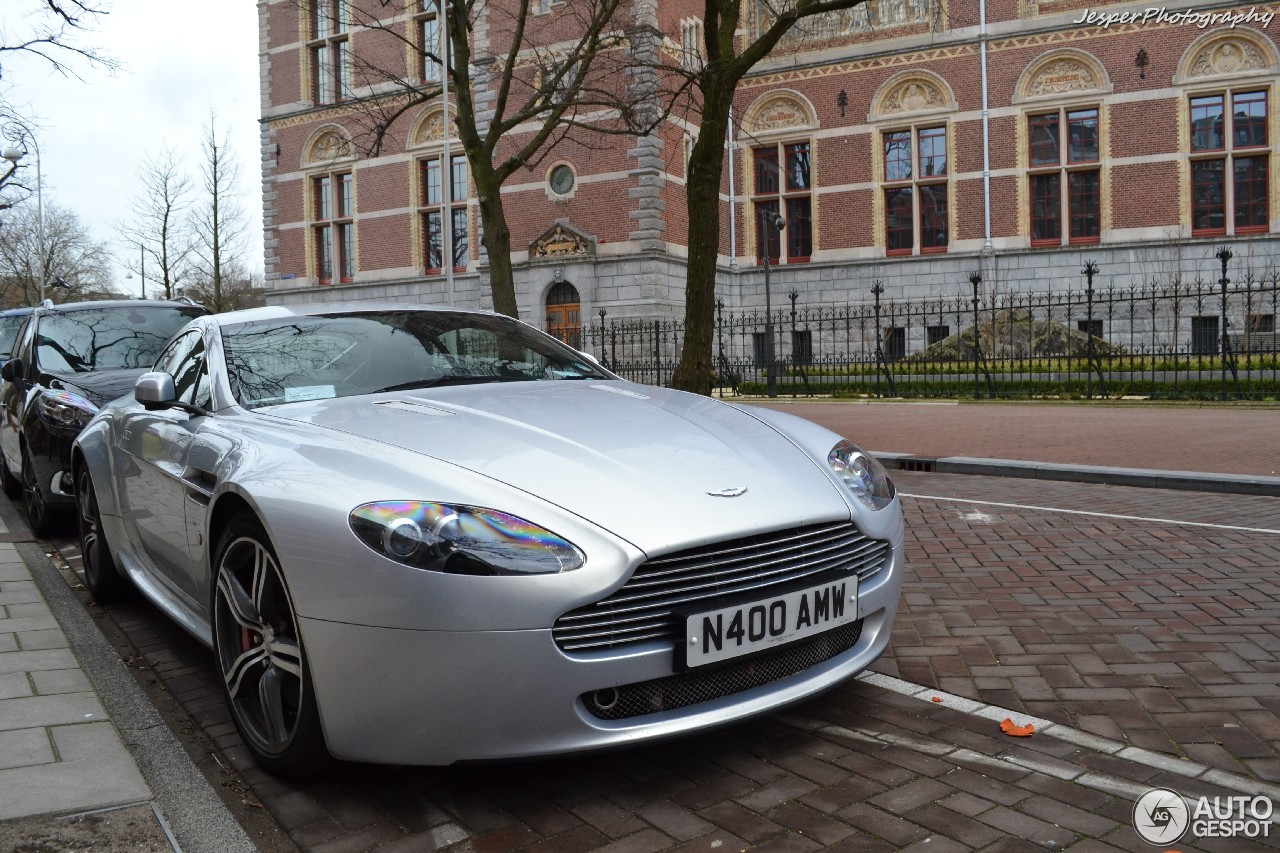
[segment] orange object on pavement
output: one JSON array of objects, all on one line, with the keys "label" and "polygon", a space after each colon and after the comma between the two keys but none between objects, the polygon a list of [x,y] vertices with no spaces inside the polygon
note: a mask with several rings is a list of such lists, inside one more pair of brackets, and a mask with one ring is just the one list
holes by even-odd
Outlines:
[{"label": "orange object on pavement", "polygon": [[1030,737],[1034,732],[1034,725],[1029,723],[1024,726],[1016,725],[1011,719],[1007,718],[999,724],[1003,732],[1008,735],[1016,737]]}]

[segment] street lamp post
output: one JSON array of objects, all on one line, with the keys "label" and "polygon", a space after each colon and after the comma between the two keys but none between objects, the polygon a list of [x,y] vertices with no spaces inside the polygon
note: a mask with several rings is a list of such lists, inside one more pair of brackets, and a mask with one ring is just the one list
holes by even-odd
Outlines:
[{"label": "street lamp post", "polygon": [[[46,270],[44,218],[42,192],[42,179],[41,158],[38,144],[33,133],[28,132],[23,135],[24,146],[28,140],[35,150],[37,179],[38,229],[38,240],[39,256],[38,263],[39,301],[43,302],[45,298],[45,286]],[[26,152],[16,146],[11,146],[3,151],[2,156],[16,166]]]},{"label": "street lamp post", "polygon": [[[1215,254],[1221,265],[1221,275],[1219,281],[1221,296],[1221,331],[1220,342],[1221,380],[1220,399],[1225,400],[1227,395],[1226,388],[1227,384],[1226,375],[1229,364],[1230,352],[1228,334],[1227,301],[1227,290],[1230,280],[1227,275],[1228,263],[1234,255],[1226,245],[1219,248]],[[1234,365],[1231,364],[1233,375],[1235,375]]]},{"label": "street lamp post", "polygon": [[786,221],[778,212],[760,208],[758,218],[761,247],[763,258],[764,284],[766,308],[765,329],[765,348],[767,387],[767,395],[772,398],[777,396],[776,381],[776,367],[774,355],[773,329],[771,308],[770,259],[770,249],[767,225],[772,224],[780,233],[785,227]]},{"label": "street lamp post", "polygon": [[972,304],[974,323],[974,359],[975,381],[975,398],[980,397],[980,377],[981,349],[979,319],[979,287],[982,281],[981,273],[975,271],[968,277],[972,287]]},{"label": "street lamp post", "polygon": [[[1086,293],[1087,303],[1086,336],[1087,375],[1086,398],[1092,400],[1092,378],[1095,362],[1093,326],[1093,300],[1094,294],[1093,279],[1100,269],[1095,261],[1089,260],[1081,270],[1082,274],[1086,276]],[[1098,372],[1102,396],[1107,397],[1102,373],[1099,365]]]}]

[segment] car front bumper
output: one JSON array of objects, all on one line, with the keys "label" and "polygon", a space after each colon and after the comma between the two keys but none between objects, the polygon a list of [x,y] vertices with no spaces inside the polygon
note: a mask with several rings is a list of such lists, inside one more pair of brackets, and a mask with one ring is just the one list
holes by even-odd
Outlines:
[{"label": "car front bumper", "polygon": [[859,586],[861,631],[852,647],[810,668],[755,687],[682,707],[618,720],[601,719],[590,711],[582,698],[610,688],[659,680],[674,675],[672,645],[655,643],[624,650],[570,656],[556,647],[551,630],[476,631],[403,630],[301,618],[301,628],[329,749],[339,759],[398,764],[445,765],[467,760],[494,760],[562,754],[641,743],[735,722],[816,695],[869,667],[886,649],[903,579],[903,546],[899,539],[885,568]]}]

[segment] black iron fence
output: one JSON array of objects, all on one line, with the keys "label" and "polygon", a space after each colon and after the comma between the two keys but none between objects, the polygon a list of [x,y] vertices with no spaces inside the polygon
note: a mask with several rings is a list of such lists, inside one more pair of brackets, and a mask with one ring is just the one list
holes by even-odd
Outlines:
[{"label": "black iron fence", "polygon": [[[766,318],[763,313],[733,313],[718,303],[713,348],[719,393],[758,394],[808,395],[912,397],[1090,398],[1132,396],[1175,399],[1280,399],[1280,340],[1275,323],[1280,311],[1280,271],[1228,284],[1225,274],[1218,283],[1176,281],[1123,288],[1084,288],[1023,294],[985,294],[975,274],[969,295],[913,301],[880,301],[883,288],[871,287],[872,301],[864,304],[804,305],[795,291],[786,294],[790,303]],[[669,385],[685,339],[682,319],[608,320],[580,329],[580,345],[621,376],[647,384]]]}]

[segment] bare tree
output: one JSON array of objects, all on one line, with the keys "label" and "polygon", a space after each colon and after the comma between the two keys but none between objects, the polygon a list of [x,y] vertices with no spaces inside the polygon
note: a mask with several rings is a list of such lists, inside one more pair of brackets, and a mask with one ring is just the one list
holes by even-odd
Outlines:
[{"label": "bare tree", "polygon": [[186,215],[193,201],[193,186],[173,150],[166,148],[157,155],[147,157],[140,169],[138,178],[139,192],[128,202],[133,219],[119,226],[120,235],[139,250],[125,259],[127,268],[134,269],[145,280],[147,268],[152,271],[152,280],[162,285],[165,299],[172,299],[190,272],[195,243],[190,221]]},{"label": "bare tree", "polygon": [[205,303],[214,311],[224,310],[223,288],[229,266],[241,262],[244,251],[245,221],[234,191],[240,167],[231,154],[226,134],[219,136],[216,126],[216,116],[212,115],[203,130],[201,173],[201,186],[203,197],[192,220],[196,240],[194,252],[199,272],[209,283],[209,297]]},{"label": "bare tree", "polygon": [[[663,118],[652,77],[641,75],[627,47],[636,29],[623,0],[581,0],[556,6],[554,16],[538,14],[552,7],[537,0],[451,0],[428,2],[426,12],[445,22],[438,44],[423,43],[435,29],[420,26],[406,27],[402,18],[383,19],[379,15],[403,10],[403,0],[377,0],[381,12],[370,16],[349,0],[334,0],[334,4],[315,4],[330,10],[327,27],[360,26],[382,41],[378,50],[352,52],[354,90],[341,93],[352,100],[354,119],[359,128],[357,143],[366,153],[375,153],[400,131],[397,121],[440,97],[446,77],[454,122],[478,196],[483,246],[487,255],[494,309],[518,317],[511,257],[511,238],[501,194],[502,185],[520,169],[533,169],[574,129],[596,133],[647,133]],[[485,53],[474,52],[475,31],[484,31]],[[405,67],[404,61],[379,58],[418,56],[417,67]],[[588,134],[575,134],[580,144]]]},{"label": "bare tree", "polygon": [[24,0],[22,9],[16,8],[15,0],[9,0],[10,11],[0,28],[0,62],[10,57],[33,57],[43,61],[60,73],[75,75],[73,63],[78,60],[110,70],[118,67],[118,60],[81,41],[84,33],[92,29],[97,19],[109,13],[102,5],[84,0]]},{"label": "bare tree", "polygon": [[224,267],[221,283],[215,296],[213,279],[204,272],[199,272],[187,279],[178,295],[185,296],[212,308],[217,305],[217,310],[228,311],[259,307],[265,304],[265,284],[261,274],[250,273],[242,261],[235,260]]},{"label": "bare tree", "polygon": [[[61,74],[77,76],[77,67],[85,65],[111,71],[120,67],[116,59],[85,41],[84,37],[107,11],[99,3],[86,0],[6,0],[4,17],[0,19],[0,64],[5,74],[0,88],[0,125],[9,128],[1,145],[20,142],[23,134],[31,132],[30,121],[8,96],[16,87],[14,69],[24,58],[48,65]],[[30,165],[6,162],[0,168],[0,211],[11,208],[26,198],[32,190],[21,177]]]},{"label": "bare tree", "polygon": [[[0,212],[6,211],[21,203],[34,194],[34,180],[28,180],[29,176],[34,176],[34,167],[29,166],[28,159],[25,155],[20,160],[12,161],[6,159],[0,162]],[[31,131],[26,121],[0,97],[0,139],[0,149],[7,151],[12,148],[25,152],[27,145],[25,139]]]},{"label": "bare tree", "polygon": [[[711,394],[714,372],[712,359],[715,291],[720,225],[720,195],[730,111],[737,87],[744,76],[765,58],[798,21],[828,13],[853,8],[865,0],[768,0],[759,4],[745,4],[737,0],[705,0],[703,24],[705,60],[692,76],[698,102],[699,118],[698,135],[689,158],[686,190],[689,222],[688,250],[689,254],[686,293],[686,335],[681,360],[673,376],[674,387],[707,395]],[[755,9],[761,20],[743,20],[743,14]]]},{"label": "bare tree", "polygon": [[94,240],[83,223],[73,211],[54,204],[45,204],[43,252],[39,235],[38,214],[33,204],[26,204],[12,209],[0,231],[0,306],[11,307],[35,304],[39,298],[39,284],[43,265],[46,297],[58,302],[119,296],[112,286],[111,256],[106,244]]}]

